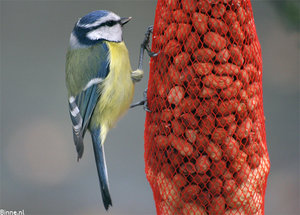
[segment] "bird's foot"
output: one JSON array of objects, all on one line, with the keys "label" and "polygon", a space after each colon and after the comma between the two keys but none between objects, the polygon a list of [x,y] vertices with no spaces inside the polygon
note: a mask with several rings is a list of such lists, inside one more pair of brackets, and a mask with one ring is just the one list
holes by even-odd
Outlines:
[{"label": "bird's foot", "polygon": [[143,100],[139,102],[135,103],[130,106],[130,108],[134,108],[134,107],[143,105],[143,109],[148,112],[152,112],[151,111],[148,107],[147,96],[147,88],[146,88],[143,93]]},{"label": "bird's foot", "polygon": [[146,32],[145,35],[144,39],[141,45],[139,60],[139,64],[138,69],[139,69],[143,70],[142,69],[143,60],[144,54],[145,49],[150,57],[154,57],[158,55],[159,53],[160,52],[154,53],[156,52],[151,52],[151,49],[149,45],[150,41],[150,36],[153,31],[153,25],[152,25],[148,27]]},{"label": "bird's foot", "polygon": [[147,52],[150,57],[154,57],[158,55],[160,53],[151,52],[151,50],[149,46],[150,40],[150,36],[153,31],[153,25],[152,25],[148,27],[146,33],[145,32],[145,37],[143,43],[141,45]]}]

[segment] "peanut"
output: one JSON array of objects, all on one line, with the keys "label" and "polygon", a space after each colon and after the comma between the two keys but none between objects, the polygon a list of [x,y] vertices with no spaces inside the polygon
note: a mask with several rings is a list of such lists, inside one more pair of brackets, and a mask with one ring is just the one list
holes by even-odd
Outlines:
[{"label": "peanut", "polygon": [[208,26],[209,26],[211,30],[223,36],[227,34],[228,30],[229,30],[227,25],[222,21],[218,19],[213,18],[209,18],[208,22]]},{"label": "peanut", "polygon": [[195,33],[191,33],[186,40],[184,44],[185,50],[189,53],[195,52],[194,51],[197,47],[199,42],[199,38]]},{"label": "peanut", "polygon": [[253,169],[257,168],[260,164],[260,158],[258,154],[256,153],[254,153],[254,154],[250,156],[248,162],[251,168]]},{"label": "peanut", "polygon": [[182,215],[207,215],[207,214],[204,208],[194,203],[187,203],[183,205],[182,211]]},{"label": "peanut", "polygon": [[163,172],[159,172],[157,176],[157,183],[159,191],[159,192],[162,198],[171,205],[176,208],[181,207],[183,203],[181,198],[180,196],[180,192],[176,186],[170,179],[165,176]]},{"label": "peanut", "polygon": [[239,152],[239,145],[237,141],[232,137],[227,137],[224,142],[224,146],[223,144],[222,148],[226,157],[230,160],[231,160],[235,159]]},{"label": "peanut", "polygon": [[230,99],[234,97],[238,97],[237,96],[239,93],[242,87],[242,82],[238,80],[237,80],[233,82],[231,86],[226,89],[225,89],[220,92],[220,96],[225,99]]},{"label": "peanut", "polygon": [[215,118],[213,116],[209,115],[207,117],[202,120],[200,130],[201,133],[207,135],[211,134],[213,129],[214,129],[215,125]]},{"label": "peanut", "polygon": [[171,23],[164,32],[164,35],[165,41],[168,41],[175,38],[176,36],[176,34],[178,26],[176,23]]},{"label": "peanut", "polygon": [[227,25],[230,26],[237,21],[237,17],[235,12],[230,10],[226,12],[224,16],[224,19]]},{"label": "peanut", "polygon": [[213,198],[210,204],[209,210],[209,214],[219,215],[223,215],[225,212],[225,201],[224,197],[220,196]]},{"label": "peanut", "polygon": [[200,62],[208,62],[212,61],[212,60],[216,55],[216,53],[212,50],[208,48],[201,48],[194,51],[193,55],[194,59]]},{"label": "peanut", "polygon": [[236,132],[237,137],[241,140],[242,139],[248,137],[250,133],[252,125],[252,121],[249,117],[245,119],[238,128]]},{"label": "peanut", "polygon": [[235,159],[230,163],[230,167],[229,168],[232,173],[234,173],[240,171],[245,162],[246,162],[247,158],[247,154],[242,151],[240,151],[237,155]]},{"label": "peanut", "polygon": [[224,127],[228,125],[230,125],[235,122],[235,115],[233,114],[229,114],[231,115],[216,118],[216,120],[219,126]]},{"label": "peanut", "polygon": [[170,104],[179,104],[179,102],[183,99],[184,95],[184,91],[183,87],[179,86],[174,86],[176,87],[173,87],[170,91],[168,95],[168,100]]},{"label": "peanut", "polygon": [[161,122],[159,126],[158,127],[159,134],[165,135],[169,135],[169,134],[171,130],[170,124],[168,123]]},{"label": "peanut", "polygon": [[178,28],[176,36],[178,40],[179,41],[183,41],[187,38],[190,33],[192,29],[192,26],[188,24],[180,24],[182,23],[178,24]]},{"label": "peanut", "polygon": [[163,164],[161,168],[161,172],[163,172],[166,177],[171,178],[174,173],[174,169],[170,164],[166,162],[166,163]]},{"label": "peanut", "polygon": [[208,19],[209,18],[205,15],[201,13],[194,13],[192,19],[192,21],[193,25],[199,34],[203,34],[207,31],[208,27],[207,25]]},{"label": "peanut", "polygon": [[182,0],[182,7],[184,11],[188,13],[192,13],[195,12],[196,8],[197,4],[196,6],[197,1],[195,0]]},{"label": "peanut", "polygon": [[222,160],[218,162],[213,162],[212,166],[211,167],[211,172],[212,176],[219,177],[219,176],[223,176],[224,173],[227,167],[226,166],[226,162],[223,160]]},{"label": "peanut", "polygon": [[231,180],[233,177],[233,175],[227,168],[223,174],[223,178],[226,180]]},{"label": "peanut", "polygon": [[208,170],[210,167],[211,163],[208,158],[208,156],[204,155],[205,156],[201,156],[196,160],[195,167],[197,172],[201,174],[205,174]]},{"label": "peanut", "polygon": [[187,186],[182,190],[181,195],[184,202],[190,202],[194,200],[197,196],[200,191],[201,190],[199,186],[195,185],[189,185]]},{"label": "peanut", "polygon": [[216,51],[219,51],[225,48],[226,44],[226,42],[225,38],[216,33],[212,32],[209,32],[204,35],[204,39],[203,40],[206,45],[210,48]]},{"label": "peanut", "polygon": [[194,118],[196,117],[190,113],[185,113],[181,115],[180,118],[183,123],[185,126],[185,127],[193,129],[196,128],[198,128],[198,119]]},{"label": "peanut", "polygon": [[240,105],[239,103],[236,111],[237,113],[237,117],[240,119],[244,119],[247,115],[248,111],[247,113],[247,105],[245,103],[241,102]]},{"label": "peanut", "polygon": [[222,157],[222,151],[220,147],[212,142],[210,142],[207,147],[206,150],[208,155],[212,160],[216,161],[220,161]]},{"label": "peanut", "polygon": [[242,102],[247,102],[249,98],[246,90],[240,90],[239,95],[240,100],[244,101]]},{"label": "peanut", "polygon": [[210,113],[214,112],[215,109],[218,104],[218,99],[214,97],[210,99],[206,99],[208,100],[202,102],[198,107],[196,110],[196,111],[197,116],[201,116],[199,117],[206,115],[210,114]]},{"label": "peanut", "polygon": [[161,120],[165,122],[171,121],[173,117],[172,111],[169,109],[165,109],[163,110],[162,111],[160,117]]},{"label": "peanut", "polygon": [[164,201],[163,201],[161,202],[160,202],[159,206],[159,210],[161,214],[166,215],[179,215],[179,212],[178,214],[176,208],[175,208],[171,205],[168,203]]},{"label": "peanut", "polygon": [[247,103],[247,107],[249,111],[254,111],[258,106],[259,98],[256,94],[255,96],[249,99]]},{"label": "peanut", "polygon": [[205,14],[206,13],[210,12],[211,8],[211,6],[210,2],[206,1],[198,1],[197,6],[201,12]]},{"label": "peanut", "polygon": [[173,180],[173,181],[178,188],[180,188],[184,187],[187,183],[187,181],[185,177],[178,173],[179,174],[174,175]]},{"label": "peanut", "polygon": [[217,73],[215,74],[222,75],[238,75],[240,70],[241,69],[237,66],[233,64],[229,63],[224,63],[226,64],[215,65],[214,70]]},{"label": "peanut", "polygon": [[193,151],[193,146],[185,140],[181,138],[179,138],[171,134],[168,137],[169,141],[174,148],[183,156],[188,156],[192,155]]},{"label": "peanut", "polygon": [[258,94],[260,86],[259,88],[259,86],[257,82],[254,83],[249,85],[247,89],[247,92],[249,97],[253,97],[253,96]]},{"label": "peanut", "polygon": [[182,84],[182,80],[180,78],[181,74],[179,70],[177,70],[174,64],[171,64],[168,68],[168,77],[172,84],[176,85],[180,85]]},{"label": "peanut", "polygon": [[236,66],[241,66],[243,64],[244,60],[241,50],[236,45],[235,47],[234,45],[230,47],[229,50],[230,54],[230,58],[233,64],[238,65]]},{"label": "peanut", "polygon": [[178,8],[177,0],[166,0],[165,2],[169,10],[174,10]]},{"label": "peanut", "polygon": [[216,54],[216,60],[221,63],[223,63],[221,64],[227,63],[228,59],[230,58],[230,54],[228,50],[229,49],[224,48],[226,49],[224,49],[220,51]]},{"label": "peanut", "polygon": [[209,141],[208,137],[204,135],[200,135],[202,134],[198,135],[197,134],[196,143],[198,150],[204,150],[204,148],[208,145]]},{"label": "peanut", "polygon": [[180,166],[179,171],[182,175],[186,175],[185,176],[194,174],[196,171],[195,165],[191,162],[187,162],[185,163],[184,163]]},{"label": "peanut", "polygon": [[[208,182],[210,178],[208,175],[204,174],[203,175],[201,174],[197,174],[192,177],[192,182],[199,185],[206,185]],[[197,198],[200,199],[200,198],[201,197]]]},{"label": "peanut", "polygon": [[183,52],[179,54],[174,58],[174,65],[175,65],[177,69],[181,69],[185,67],[188,62],[190,57],[189,54],[188,54],[184,52]]},{"label": "peanut", "polygon": [[210,180],[208,189],[211,194],[215,195],[219,195],[221,192],[223,185],[223,183],[221,179],[217,178],[214,178]]},{"label": "peanut", "polygon": [[173,18],[176,23],[187,23],[189,22],[189,18],[187,14],[182,10],[176,10],[174,11],[173,12]]},{"label": "peanut", "polygon": [[175,121],[174,119],[171,123],[173,131],[173,132],[176,136],[180,136],[181,135],[185,132],[184,127],[179,121],[175,119]]},{"label": "peanut", "polygon": [[240,209],[231,209],[225,210],[227,211],[223,214],[226,215],[246,215],[246,214],[242,208],[238,208]]},{"label": "peanut", "polygon": [[240,70],[240,73],[238,75],[239,80],[241,80],[245,85],[249,84],[250,80],[250,78],[248,72],[245,70]]},{"label": "peanut", "polygon": [[195,63],[193,66],[194,69],[197,75],[198,74],[199,76],[203,76],[211,73],[213,69],[213,65],[210,63]]},{"label": "peanut", "polygon": [[197,136],[197,131],[196,131],[192,129],[187,129],[185,132],[185,136],[187,140],[191,143],[195,143]]},{"label": "peanut", "polygon": [[218,18],[222,17],[224,14],[226,10],[225,6],[223,4],[219,3],[220,4],[217,4],[212,8],[211,13],[213,17]]},{"label": "peanut", "polygon": [[190,97],[187,97],[183,99],[180,104],[181,108],[183,112],[191,112],[197,109],[200,103],[201,102],[197,99],[194,99]]},{"label": "peanut", "polygon": [[179,42],[175,40],[170,40],[167,44],[164,49],[164,53],[167,55],[174,56],[180,51],[181,46]]},{"label": "peanut", "polygon": [[162,135],[159,135],[155,137],[154,140],[160,149],[161,148],[166,148],[169,144],[168,138],[167,137]]},{"label": "peanut", "polygon": [[221,102],[219,102],[219,104],[217,108],[219,114],[223,115],[227,115],[232,113],[236,111],[238,107],[239,104],[237,99],[230,99],[232,100],[228,100]]},{"label": "peanut", "polygon": [[229,195],[237,189],[237,184],[236,186],[235,180],[231,179],[229,180],[227,180],[224,182],[223,191],[226,197],[227,196]]},{"label": "peanut", "polygon": [[247,180],[251,171],[251,170],[247,162],[245,162],[242,166],[242,168],[237,172],[236,177],[236,182],[239,184],[241,184]]},{"label": "peanut", "polygon": [[230,24],[229,29],[230,34],[233,39],[235,44],[242,44],[245,38],[245,36],[238,21],[234,22],[231,26]]},{"label": "peanut", "polygon": [[237,10],[237,18],[241,26],[242,25],[243,25],[246,19],[246,13],[244,9],[242,8],[244,7],[239,7]]},{"label": "peanut", "polygon": [[215,96],[217,93],[214,89],[203,87],[199,94],[199,97],[202,98],[209,98]]},{"label": "peanut", "polygon": [[203,77],[203,81],[204,85],[210,88],[215,89],[223,89],[228,87],[233,83],[233,79],[230,77],[222,76],[212,75],[214,74]]},{"label": "peanut", "polygon": [[213,141],[220,144],[224,141],[227,136],[227,132],[224,128],[220,128],[219,127],[215,128],[215,129],[212,134],[212,137],[211,137]]}]

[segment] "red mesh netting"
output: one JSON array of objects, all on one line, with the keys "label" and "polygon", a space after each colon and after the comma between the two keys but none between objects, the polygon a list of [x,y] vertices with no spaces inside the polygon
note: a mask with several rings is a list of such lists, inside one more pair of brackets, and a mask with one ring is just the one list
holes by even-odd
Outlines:
[{"label": "red mesh netting", "polygon": [[256,32],[250,0],[158,0],[153,34],[152,51],[156,52],[160,51],[159,55],[151,59],[151,64],[148,91],[148,106],[152,113],[147,113],[145,128],[145,157],[147,178],[153,190],[157,213],[165,215],[240,214],[264,214],[264,197],[267,177],[270,166],[266,144],[262,89],[262,63],[260,46]]}]

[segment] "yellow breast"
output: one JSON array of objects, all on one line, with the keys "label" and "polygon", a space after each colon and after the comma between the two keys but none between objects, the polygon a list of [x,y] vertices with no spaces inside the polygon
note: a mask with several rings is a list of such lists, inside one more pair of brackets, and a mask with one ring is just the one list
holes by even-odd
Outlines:
[{"label": "yellow breast", "polygon": [[132,101],[134,93],[134,86],[133,82],[131,78],[131,68],[130,61],[127,49],[124,42],[117,43],[111,42],[106,42],[109,49],[110,71],[108,75],[105,80],[101,86],[101,96],[99,101],[95,109],[93,120],[96,120],[96,124],[103,126],[103,125],[108,129],[114,126],[116,122],[128,109]]}]

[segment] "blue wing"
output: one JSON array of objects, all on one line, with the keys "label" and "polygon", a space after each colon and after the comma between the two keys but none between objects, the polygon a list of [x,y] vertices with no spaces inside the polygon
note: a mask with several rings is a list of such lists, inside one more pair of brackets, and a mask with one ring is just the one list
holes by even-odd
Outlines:
[{"label": "blue wing", "polygon": [[[80,67],[83,75],[89,71],[89,78],[82,86],[82,90],[78,95],[69,97],[69,104],[70,114],[73,126],[73,136],[76,148],[78,155],[79,160],[82,156],[84,147],[83,146],[83,140],[86,130],[88,126],[95,107],[98,101],[101,94],[99,86],[109,73],[109,62],[107,57],[109,49],[105,43],[97,44],[97,51],[95,54],[95,49],[91,51],[90,55],[99,55],[99,57],[92,56],[85,59],[92,62],[82,62],[82,64],[87,66]],[[94,65],[91,69],[95,71],[90,71],[91,70],[90,66]],[[99,61],[95,64],[95,60]],[[88,66],[90,68],[84,68]]]}]

